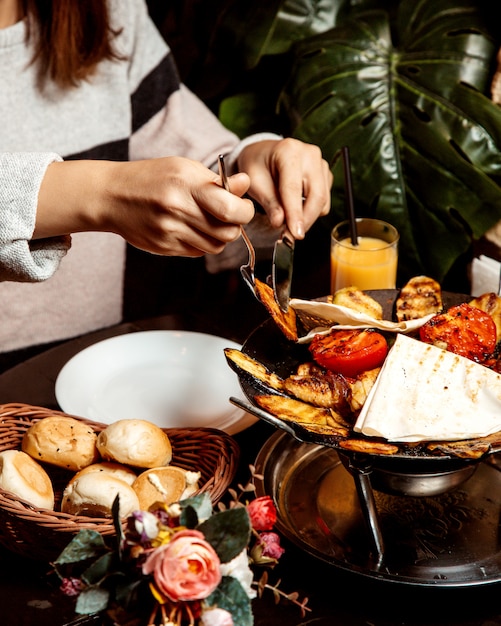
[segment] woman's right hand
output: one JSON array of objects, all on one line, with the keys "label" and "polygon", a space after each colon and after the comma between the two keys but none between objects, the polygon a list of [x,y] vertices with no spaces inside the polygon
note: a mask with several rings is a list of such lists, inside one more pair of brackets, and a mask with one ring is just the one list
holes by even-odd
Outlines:
[{"label": "woman's right hand", "polygon": [[134,246],[154,254],[196,257],[221,252],[226,244],[238,238],[241,226],[247,224],[255,214],[251,200],[240,198],[247,192],[250,182],[247,174],[239,173],[229,178],[231,194],[222,188],[219,176],[198,162],[180,157],[167,157],[155,159],[127,162],[93,161],[69,161],[52,163],[48,168],[41,185],[34,238],[42,238],[85,231],[116,232]]}]

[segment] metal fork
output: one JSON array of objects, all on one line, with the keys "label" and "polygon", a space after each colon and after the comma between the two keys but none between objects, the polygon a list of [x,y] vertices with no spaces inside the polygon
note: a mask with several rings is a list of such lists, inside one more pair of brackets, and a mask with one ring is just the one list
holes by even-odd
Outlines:
[{"label": "metal fork", "polygon": [[[241,235],[245,243],[248,250],[249,258],[248,263],[241,266],[240,269],[242,276],[254,295],[256,295],[255,290],[255,251],[253,245],[243,227],[241,227]],[[219,155],[218,161],[219,165],[219,172],[223,186],[226,191],[230,191],[223,155]]]}]

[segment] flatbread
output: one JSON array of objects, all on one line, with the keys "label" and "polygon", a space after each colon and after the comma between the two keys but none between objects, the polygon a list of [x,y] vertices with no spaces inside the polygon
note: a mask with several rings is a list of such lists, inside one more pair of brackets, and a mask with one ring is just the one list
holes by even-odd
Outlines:
[{"label": "flatbread", "polygon": [[319,320],[319,325],[311,330],[308,334],[299,338],[297,343],[308,343],[316,334],[325,335],[329,333],[333,325],[336,325],[336,329],[373,328],[385,331],[399,333],[407,333],[417,330],[429,320],[435,314],[430,314],[422,318],[397,322],[376,319],[362,313],[341,305],[336,305],[331,303],[297,299],[291,299],[290,305],[302,320],[303,315],[311,319]]},{"label": "flatbread", "polygon": [[501,375],[466,358],[406,336],[399,334],[364,405],[353,430],[368,436],[381,437],[393,442],[450,441],[484,437],[501,430]]}]

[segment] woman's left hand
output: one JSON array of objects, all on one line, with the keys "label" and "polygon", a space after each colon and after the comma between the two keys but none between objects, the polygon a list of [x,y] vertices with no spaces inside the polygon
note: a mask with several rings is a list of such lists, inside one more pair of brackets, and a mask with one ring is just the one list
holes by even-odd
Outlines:
[{"label": "woman's left hand", "polygon": [[271,226],[276,229],[285,225],[295,239],[302,239],[318,217],[328,215],[330,207],[333,176],[327,162],[323,157],[319,147],[291,138],[287,138],[280,140],[264,140],[245,146],[238,158],[238,169],[248,174],[250,178],[249,194],[267,213]]}]

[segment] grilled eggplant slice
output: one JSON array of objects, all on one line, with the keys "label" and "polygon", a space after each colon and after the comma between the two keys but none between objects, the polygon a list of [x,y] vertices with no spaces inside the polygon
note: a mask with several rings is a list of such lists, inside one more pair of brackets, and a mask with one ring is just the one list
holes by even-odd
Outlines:
[{"label": "grilled eggplant slice", "polygon": [[282,311],[276,301],[272,288],[258,279],[255,279],[255,292],[258,298],[262,303],[270,314],[272,318],[286,338],[297,343],[298,338],[296,313],[291,306],[286,313]]},{"label": "grilled eggplant slice", "polygon": [[257,395],[254,399],[259,406],[280,419],[286,421],[293,422],[302,426],[312,432],[331,435],[337,435],[341,437],[347,437],[351,430],[351,425],[344,420],[344,418],[331,409],[316,407],[295,399],[274,395]]},{"label": "grilled eggplant slice", "polygon": [[351,439],[344,439],[339,442],[339,447],[345,450],[367,454],[386,455],[392,455],[398,453],[400,449],[397,445],[384,442],[372,441],[360,438],[361,439],[355,438]]},{"label": "grilled eggplant slice", "polygon": [[231,368],[239,375],[243,372],[265,384],[276,391],[282,391],[284,388],[284,380],[277,375],[271,372],[262,364],[240,350],[232,348],[225,348],[224,351],[227,361]]}]

